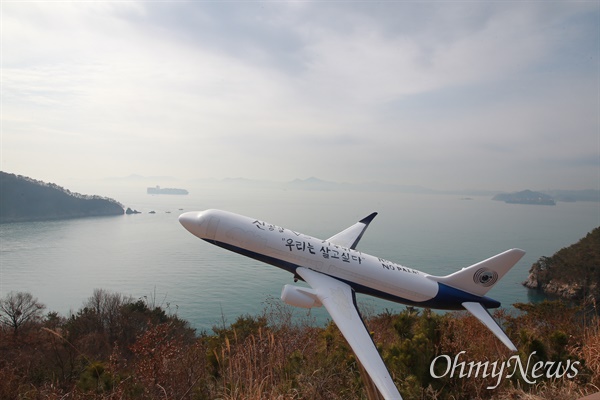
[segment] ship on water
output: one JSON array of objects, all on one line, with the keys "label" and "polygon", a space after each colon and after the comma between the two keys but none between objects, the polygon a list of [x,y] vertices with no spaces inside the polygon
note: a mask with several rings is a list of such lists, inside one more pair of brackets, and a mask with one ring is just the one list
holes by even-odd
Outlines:
[{"label": "ship on water", "polygon": [[161,187],[157,185],[156,187],[148,187],[147,190],[147,194],[156,195],[160,194],[179,195],[186,195],[190,193],[185,189],[173,188],[161,188]]}]

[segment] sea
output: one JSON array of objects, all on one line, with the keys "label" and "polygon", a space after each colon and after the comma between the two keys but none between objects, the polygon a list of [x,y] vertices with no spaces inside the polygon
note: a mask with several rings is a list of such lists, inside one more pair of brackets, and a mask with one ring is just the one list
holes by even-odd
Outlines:
[{"label": "sea", "polygon": [[[141,212],[141,214],[52,221],[0,224],[0,298],[12,291],[29,291],[50,310],[66,317],[77,312],[97,288],[119,293],[157,305],[187,321],[198,331],[211,332],[213,327],[232,324],[239,316],[250,315],[255,316],[281,305],[280,295],[283,285],[294,282],[292,275],[275,267],[229,252],[194,237],[179,224],[178,217],[183,212],[218,208],[245,215],[318,238],[326,239],[375,211],[379,213],[361,240],[357,250],[435,275],[446,275],[516,246],[526,251],[526,256],[487,294],[509,309],[517,302],[540,301],[544,296],[521,285],[536,261],[576,242],[600,224],[600,204],[591,202],[560,202],[555,206],[520,205],[494,201],[488,196],[475,196],[374,192],[292,190],[278,187],[255,187],[248,185],[206,183],[187,188],[190,195],[147,195],[145,185],[120,185],[90,188],[80,193],[105,195]],[[359,295],[358,302],[364,314],[403,310],[403,305]],[[296,318],[313,318],[318,325],[329,318],[324,310],[291,310]]]}]

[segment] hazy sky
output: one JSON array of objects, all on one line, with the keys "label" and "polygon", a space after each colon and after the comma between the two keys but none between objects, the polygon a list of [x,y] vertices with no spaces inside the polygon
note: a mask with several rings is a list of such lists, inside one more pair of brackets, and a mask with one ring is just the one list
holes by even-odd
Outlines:
[{"label": "hazy sky", "polygon": [[201,178],[242,177],[283,181],[314,176],[328,180],[353,182],[374,181],[425,186],[509,190],[557,188],[598,188],[600,182],[600,3],[596,1],[564,2],[380,1],[330,2],[278,1],[110,1],[2,1],[1,6],[2,82],[1,170],[59,183],[72,178],[126,176],[132,174]]}]

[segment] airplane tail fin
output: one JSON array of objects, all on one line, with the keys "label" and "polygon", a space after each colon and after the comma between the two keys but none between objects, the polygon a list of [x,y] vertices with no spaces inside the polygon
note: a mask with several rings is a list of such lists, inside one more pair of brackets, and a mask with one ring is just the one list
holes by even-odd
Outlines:
[{"label": "airplane tail fin", "polygon": [[463,291],[479,296],[484,296],[525,254],[524,250],[516,249],[511,249],[492,257],[446,276],[430,276],[430,278],[436,281]]},{"label": "airplane tail fin", "polygon": [[[511,249],[449,275],[441,277],[435,276],[429,276],[433,280],[477,296],[484,296],[525,254],[524,250],[516,249]],[[489,329],[512,351],[517,351],[515,346],[482,304],[478,302],[463,302],[462,306],[466,309],[480,321]]]}]

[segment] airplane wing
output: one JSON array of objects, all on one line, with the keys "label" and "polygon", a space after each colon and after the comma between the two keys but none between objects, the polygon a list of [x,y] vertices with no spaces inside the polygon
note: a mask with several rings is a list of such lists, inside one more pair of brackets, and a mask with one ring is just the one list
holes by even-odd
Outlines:
[{"label": "airplane wing", "polygon": [[[361,318],[356,307],[354,293],[350,286],[336,279],[300,266],[296,271],[316,292],[318,298],[327,310],[378,389],[385,399],[402,399],[398,391]],[[371,219],[375,216],[371,214]]]},{"label": "airplane wing", "polygon": [[378,212],[374,212],[360,221],[341,232],[335,235],[327,240],[333,243],[350,249],[356,249],[357,245],[371,221],[374,219]]},{"label": "airplane wing", "polygon": [[483,306],[482,304],[475,302],[465,302],[461,305],[471,313],[478,319],[487,327],[512,351],[516,352],[517,350],[516,346],[513,344],[506,334],[489,313]]}]

